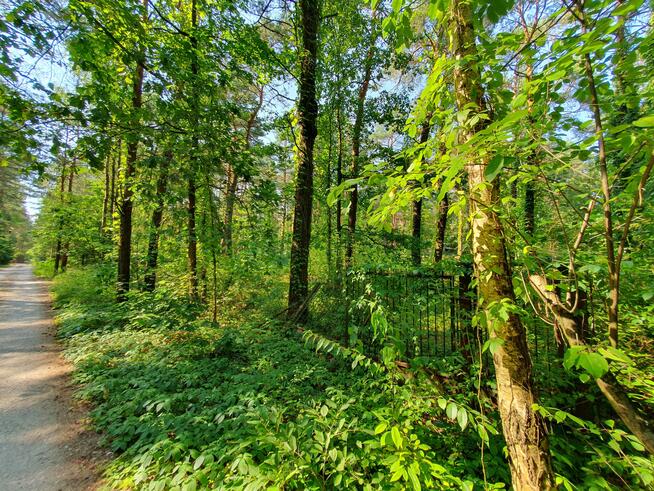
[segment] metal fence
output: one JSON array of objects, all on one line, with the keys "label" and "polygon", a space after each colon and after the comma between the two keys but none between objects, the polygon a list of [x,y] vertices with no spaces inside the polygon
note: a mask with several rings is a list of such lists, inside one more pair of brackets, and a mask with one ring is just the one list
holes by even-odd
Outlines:
[{"label": "metal fence", "polygon": [[[393,341],[399,348],[405,361],[418,357],[431,358],[441,358],[457,352],[470,360],[478,360],[480,355],[485,357],[484,366],[491,366],[488,352],[482,354],[482,348],[488,337],[486,330],[472,326],[476,300],[475,290],[471,290],[471,268],[463,268],[464,273],[450,274],[433,271],[349,271],[340,284],[324,287],[312,303],[312,328],[351,346],[356,344],[366,355],[377,357],[386,342]],[[557,350],[552,328],[536,318],[523,319],[526,328],[529,347],[539,377],[549,378],[552,359]]]}]

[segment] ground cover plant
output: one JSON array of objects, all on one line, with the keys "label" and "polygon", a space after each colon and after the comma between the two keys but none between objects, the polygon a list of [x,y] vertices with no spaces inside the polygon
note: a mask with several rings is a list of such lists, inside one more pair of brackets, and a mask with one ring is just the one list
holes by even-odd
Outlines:
[{"label": "ground cover plant", "polygon": [[36,272],[52,278],[60,333],[83,397],[92,403],[92,422],[117,455],[106,471],[109,488],[144,489],[645,489],[653,487],[654,422],[654,223],[651,176],[654,165],[654,8],[644,0],[371,0],[210,0],[6,0],[0,8],[0,263],[31,258]]},{"label": "ground cover plant", "polygon": [[[114,304],[111,290],[102,286],[103,268],[71,270],[55,279],[54,294],[60,336],[66,346],[66,357],[75,365],[75,379],[80,385],[79,397],[92,403],[91,421],[117,456],[105,472],[109,489],[328,489],[339,488],[382,489],[454,489],[505,488],[509,475],[497,422],[497,410],[490,398],[480,398],[474,368],[466,374],[465,361],[456,357],[406,372],[369,359],[317,334],[277,322],[261,325],[266,313],[256,310],[213,323],[173,292],[160,289],[155,303],[151,294],[137,294],[126,303]],[[552,449],[562,485],[574,482],[583,487],[605,489],[627,486],[642,489],[651,482],[652,467],[637,440],[607,422],[599,424],[544,405],[539,410],[552,420]],[[556,403],[575,378],[562,372],[560,386],[552,389],[551,403]],[[570,440],[569,426],[581,432]],[[479,452],[483,446],[486,454],[480,459]]]}]

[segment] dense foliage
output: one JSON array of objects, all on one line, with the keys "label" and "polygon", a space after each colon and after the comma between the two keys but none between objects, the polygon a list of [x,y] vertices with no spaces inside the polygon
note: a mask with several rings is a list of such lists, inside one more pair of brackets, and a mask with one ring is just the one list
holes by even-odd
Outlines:
[{"label": "dense foliage", "polygon": [[[116,455],[106,470],[108,487],[122,489],[544,489],[646,489],[654,486],[654,308],[654,216],[650,175],[654,166],[654,6],[641,0],[392,1],[248,0],[8,0],[0,10],[0,264],[29,252],[40,273],[52,277],[60,331],[84,398],[93,403],[92,421]],[[42,192],[37,218],[30,224],[22,205],[29,186]]]}]

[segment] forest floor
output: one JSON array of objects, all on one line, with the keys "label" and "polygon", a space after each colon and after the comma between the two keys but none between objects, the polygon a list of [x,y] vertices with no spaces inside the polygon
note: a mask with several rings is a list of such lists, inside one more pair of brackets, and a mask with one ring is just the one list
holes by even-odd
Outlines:
[{"label": "forest floor", "polygon": [[98,469],[105,452],[97,447],[97,435],[85,429],[82,421],[86,414],[85,408],[73,400],[69,377],[71,368],[60,356],[60,348],[53,335],[54,331],[46,282],[35,277],[30,265],[18,264],[0,270],[0,463],[0,491],[25,489],[42,491],[59,490],[71,491],[93,489],[99,485]]}]

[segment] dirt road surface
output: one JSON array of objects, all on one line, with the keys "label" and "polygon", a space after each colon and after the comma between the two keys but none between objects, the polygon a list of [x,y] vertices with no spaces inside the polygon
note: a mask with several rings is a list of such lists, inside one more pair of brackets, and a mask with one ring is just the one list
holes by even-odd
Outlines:
[{"label": "dirt road surface", "polygon": [[46,283],[33,275],[31,265],[19,264],[0,269],[0,491],[32,490],[37,491],[72,491],[96,489],[98,484],[96,460],[101,453],[97,448],[95,435],[85,430],[79,421],[85,414],[72,399],[69,377],[70,367],[61,360],[58,346],[52,334],[53,328]]}]

